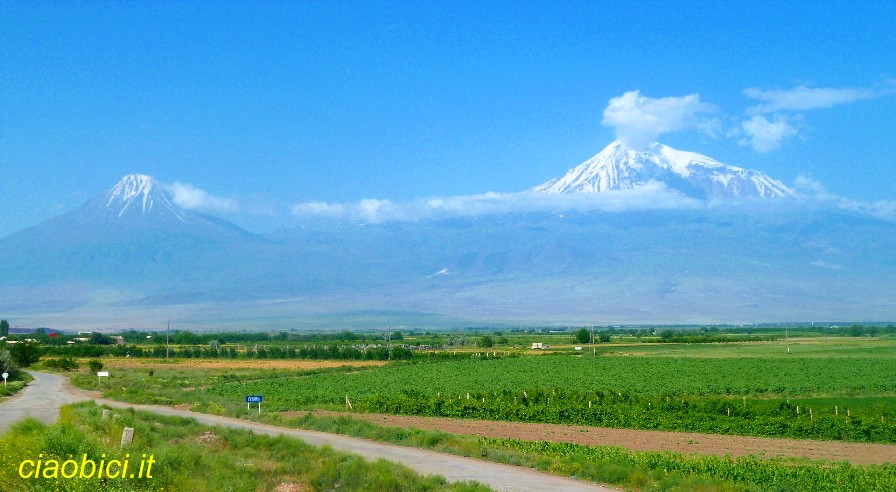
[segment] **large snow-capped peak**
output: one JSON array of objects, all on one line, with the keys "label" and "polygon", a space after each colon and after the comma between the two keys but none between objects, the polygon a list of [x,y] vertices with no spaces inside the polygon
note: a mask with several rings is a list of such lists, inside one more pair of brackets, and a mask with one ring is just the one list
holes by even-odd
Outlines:
[{"label": "large snow-capped peak", "polygon": [[151,215],[172,215],[182,221],[186,221],[187,215],[180,207],[174,204],[161,184],[150,176],[139,174],[130,174],[125,176],[113,187],[107,192],[104,198],[105,206],[109,214],[121,218],[132,214]]},{"label": "large snow-capped peak", "polygon": [[599,193],[607,191],[636,188],[653,181],[663,182],[669,189],[688,195],[711,198],[724,197],[754,197],[771,198],[793,196],[793,191],[781,182],[761,172],[723,164],[709,157],[697,153],[677,150],[656,142],[643,151],[630,149],[620,141],[614,141],[598,154],[569,171],[563,176],[534,187],[531,191],[553,194],[572,193]]}]

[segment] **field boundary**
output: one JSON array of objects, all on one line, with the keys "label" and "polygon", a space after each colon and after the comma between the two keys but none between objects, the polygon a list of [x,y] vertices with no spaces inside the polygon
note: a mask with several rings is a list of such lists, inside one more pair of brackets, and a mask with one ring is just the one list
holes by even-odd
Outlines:
[{"label": "field boundary", "polygon": [[[737,457],[750,455],[765,458],[806,458],[811,460],[842,461],[861,466],[896,463],[896,445],[773,438],[713,434],[576,426],[569,425],[464,419],[317,410],[311,412],[314,416],[333,417],[347,417],[365,421],[384,427],[418,428],[424,430],[435,430],[455,434],[534,441],[562,442],[594,446],[614,446],[636,451],[673,451],[687,455],[694,454]],[[279,413],[286,418],[305,416],[309,411],[290,411]]]}]

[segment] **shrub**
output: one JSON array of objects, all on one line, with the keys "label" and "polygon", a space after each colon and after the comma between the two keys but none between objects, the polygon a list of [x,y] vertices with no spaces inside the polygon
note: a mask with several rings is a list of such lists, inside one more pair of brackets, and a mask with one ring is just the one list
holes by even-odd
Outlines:
[{"label": "shrub", "polygon": [[88,361],[88,366],[91,372],[94,373],[99,371],[103,369],[103,364],[100,360],[94,359],[90,359],[92,360]]},{"label": "shrub", "polygon": [[79,365],[75,359],[71,357],[63,357],[56,359],[49,359],[44,362],[44,365],[49,368],[54,368],[63,370],[67,372],[78,369]]}]

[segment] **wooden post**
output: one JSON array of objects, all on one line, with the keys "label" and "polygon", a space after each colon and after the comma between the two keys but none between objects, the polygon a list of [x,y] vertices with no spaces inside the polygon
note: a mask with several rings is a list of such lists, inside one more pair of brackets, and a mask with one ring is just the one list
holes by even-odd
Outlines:
[{"label": "wooden post", "polygon": [[349,410],[353,410],[353,408],[350,401],[349,396],[347,393],[345,397],[346,409]]},{"label": "wooden post", "polygon": [[110,415],[110,410],[108,409],[104,409],[102,413],[102,418],[104,419],[108,419]]},{"label": "wooden post", "polygon": [[835,415],[839,415],[839,413],[838,406],[835,406]]}]

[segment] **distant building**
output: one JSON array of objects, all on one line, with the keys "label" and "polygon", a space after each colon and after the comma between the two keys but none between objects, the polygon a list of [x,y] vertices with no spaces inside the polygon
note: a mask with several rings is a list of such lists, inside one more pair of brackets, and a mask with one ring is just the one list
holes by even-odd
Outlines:
[{"label": "distant building", "polygon": [[533,342],[531,346],[531,349],[544,349],[543,343],[541,342]]},{"label": "distant building", "polygon": [[110,338],[114,341],[116,345],[124,345],[125,342],[122,336],[111,336]]}]

